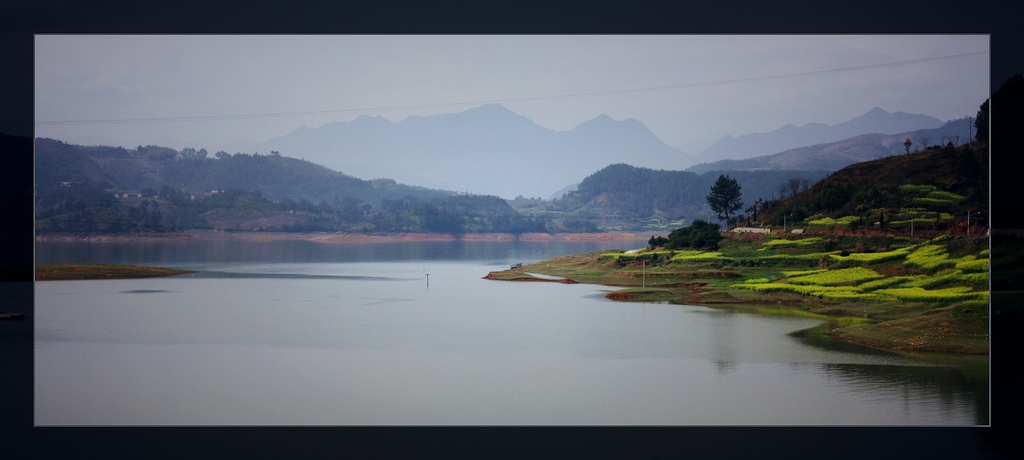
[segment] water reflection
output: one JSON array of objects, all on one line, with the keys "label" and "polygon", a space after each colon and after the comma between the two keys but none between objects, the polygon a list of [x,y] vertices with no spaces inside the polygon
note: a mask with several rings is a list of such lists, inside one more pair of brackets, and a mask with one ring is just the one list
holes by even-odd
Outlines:
[{"label": "water reflection", "polygon": [[[719,317],[716,320],[711,322],[711,352],[712,358],[716,365],[716,369],[719,374],[724,376],[735,369],[734,363],[737,359],[735,348],[737,344],[736,330],[737,324],[735,321],[729,321],[725,318]],[[711,313],[712,317],[732,313],[726,311]]]},{"label": "water reflection", "polygon": [[736,370],[737,366],[735,362],[732,361],[714,360],[715,367],[717,374],[721,377],[727,377],[731,373]]},{"label": "water reflection", "polygon": [[354,304],[354,306],[368,306],[383,305],[402,302],[415,302],[417,299],[390,298],[368,298],[362,297],[360,299],[369,300],[369,302]]},{"label": "water reflection", "polygon": [[830,380],[849,388],[851,392],[860,394],[867,398],[899,401],[904,411],[909,411],[912,405],[931,404],[936,411],[948,415],[957,414],[966,411],[974,414],[973,425],[985,425],[989,424],[988,403],[988,380],[967,369],[943,366],[898,366],[851,364],[823,364],[822,368],[824,373]]},{"label": "water reflection", "polygon": [[[201,270],[196,275],[163,279],[38,283],[36,291],[36,421],[41,424],[213,423],[220,424],[512,423],[517,424],[988,424],[987,362],[983,359],[941,360],[858,347],[814,333],[818,321],[804,318],[764,317],[722,309],[660,303],[620,303],[603,298],[608,287],[543,283],[506,283],[479,279],[489,270],[557,255],[633,246],[625,243],[445,242],[340,245],[290,241],[267,243],[211,241],[179,243],[39,244],[39,261],[162,264]],[[429,290],[421,276],[432,273]]]}]

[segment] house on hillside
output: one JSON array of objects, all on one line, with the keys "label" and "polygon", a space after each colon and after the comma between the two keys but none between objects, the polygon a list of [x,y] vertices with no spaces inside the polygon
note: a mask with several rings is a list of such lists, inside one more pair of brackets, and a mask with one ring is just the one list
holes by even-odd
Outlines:
[{"label": "house on hillside", "polygon": [[759,233],[766,234],[771,232],[771,228],[766,228],[744,227],[736,227],[729,231],[736,233]]}]

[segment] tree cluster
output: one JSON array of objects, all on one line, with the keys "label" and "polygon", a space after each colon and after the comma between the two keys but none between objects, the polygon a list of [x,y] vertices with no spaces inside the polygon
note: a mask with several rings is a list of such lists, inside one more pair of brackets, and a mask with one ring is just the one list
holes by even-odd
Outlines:
[{"label": "tree cluster", "polygon": [[714,250],[718,249],[720,241],[724,238],[721,234],[721,227],[717,224],[709,223],[699,219],[694,221],[690,226],[677,229],[670,233],[664,246],[668,249],[703,249]]}]

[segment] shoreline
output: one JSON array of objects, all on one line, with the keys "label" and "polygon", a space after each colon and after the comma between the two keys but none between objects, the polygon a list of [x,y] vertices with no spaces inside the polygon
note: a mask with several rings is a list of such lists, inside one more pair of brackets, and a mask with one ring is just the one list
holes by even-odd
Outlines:
[{"label": "shoreline", "polygon": [[[677,264],[669,267],[631,262],[601,258],[602,250],[592,253],[561,256],[516,268],[490,272],[483,278],[498,281],[532,281],[528,272],[562,277],[581,283],[620,288],[605,295],[608,300],[626,302],[666,302],[763,314],[799,316],[818,319],[827,324],[800,333],[855,345],[901,353],[931,353],[949,356],[969,356],[980,357],[989,355],[988,337],[977,323],[987,321],[987,317],[972,313],[972,309],[953,301],[929,307],[927,302],[832,300],[790,292],[755,292],[732,287],[739,280],[763,275],[766,270],[760,267],[738,265],[725,269],[712,263]],[[783,271],[785,266],[777,266],[767,271]],[[646,269],[646,286],[639,275]]]},{"label": "shoreline", "polygon": [[35,266],[35,282],[54,281],[131,279],[167,277],[195,273],[195,271],[162,267],[144,266],[132,264],[93,264],[71,263],[46,263]]},{"label": "shoreline", "polygon": [[35,242],[119,242],[198,241],[229,240],[256,242],[285,241],[310,241],[324,243],[376,243],[434,241],[534,241],[538,242],[563,241],[597,242],[602,241],[640,241],[646,238],[637,233],[625,232],[580,233],[526,233],[518,235],[506,233],[493,233],[465,234],[457,237],[449,234],[421,233],[376,234],[372,233],[286,232],[233,232],[211,231],[191,231],[178,233],[146,234],[123,235],[119,234],[83,234],[49,233],[35,235]]}]

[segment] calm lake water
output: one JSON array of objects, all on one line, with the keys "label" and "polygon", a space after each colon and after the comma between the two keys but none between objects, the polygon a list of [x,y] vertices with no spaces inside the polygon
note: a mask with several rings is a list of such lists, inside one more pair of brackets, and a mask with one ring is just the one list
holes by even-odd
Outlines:
[{"label": "calm lake water", "polygon": [[605,300],[606,286],[500,282],[480,279],[488,272],[564,254],[643,246],[646,242],[446,242],[323,244],[301,241],[269,242],[205,241],[142,243],[37,243],[37,262],[135,263],[196,269],[198,274],[162,279],[40,282],[35,291],[35,425],[661,425],[988,425],[988,371],[984,359],[937,361],[831,343],[809,343],[791,334],[820,324],[812,319],[762,316],[702,307],[659,303],[624,303]]}]

